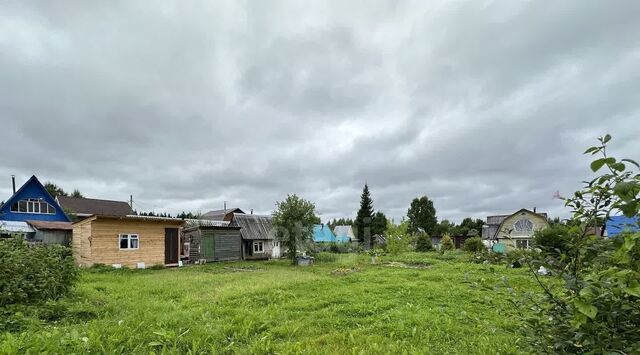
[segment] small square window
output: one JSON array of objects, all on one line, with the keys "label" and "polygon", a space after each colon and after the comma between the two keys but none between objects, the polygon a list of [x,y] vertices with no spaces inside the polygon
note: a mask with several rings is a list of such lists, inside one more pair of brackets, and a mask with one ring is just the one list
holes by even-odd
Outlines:
[{"label": "small square window", "polygon": [[138,249],[139,247],[139,236],[135,234],[120,234],[119,237],[119,248],[122,250],[129,250]]},{"label": "small square window", "polygon": [[263,253],[264,251],[264,245],[262,241],[255,241],[253,244],[253,252],[256,253]]}]

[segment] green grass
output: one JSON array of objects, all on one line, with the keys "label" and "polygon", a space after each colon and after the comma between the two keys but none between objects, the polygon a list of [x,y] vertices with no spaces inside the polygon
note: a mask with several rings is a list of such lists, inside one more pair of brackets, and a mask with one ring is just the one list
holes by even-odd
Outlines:
[{"label": "green grass", "polygon": [[[515,312],[502,289],[493,289],[505,276],[517,290],[531,290],[535,287],[524,271],[461,262],[456,255],[442,257],[435,254],[408,254],[397,257],[381,257],[374,266],[366,255],[326,255],[312,267],[293,267],[285,261],[224,263],[160,270],[84,271],[72,297],[45,306],[48,311],[25,317],[22,330],[0,333],[0,353],[193,353],[342,353],[359,354],[382,353],[517,353],[520,340]],[[250,268],[245,273],[224,268]]]}]

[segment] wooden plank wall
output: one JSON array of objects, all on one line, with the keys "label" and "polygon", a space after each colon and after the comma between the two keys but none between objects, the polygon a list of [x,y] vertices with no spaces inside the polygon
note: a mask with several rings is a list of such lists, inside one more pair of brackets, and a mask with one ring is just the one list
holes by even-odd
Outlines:
[{"label": "wooden plank wall", "polygon": [[76,264],[83,266],[90,266],[94,263],[91,260],[90,235],[91,235],[91,226],[90,222],[84,222],[86,223],[74,224],[73,229],[72,246],[73,254]]},{"label": "wooden plank wall", "polygon": [[218,261],[242,260],[241,246],[242,242],[241,235],[239,230],[215,230],[215,259]]},{"label": "wooden plank wall", "polygon": [[[79,264],[87,266],[98,263],[109,265],[120,264],[130,267],[136,267],[138,262],[144,262],[146,267],[157,265],[164,265],[165,258],[164,251],[165,228],[180,228],[176,226],[155,221],[137,221],[98,219],[87,223],[74,226],[74,253]],[[137,234],[139,238],[139,248],[131,250],[119,250],[119,234]]]}]

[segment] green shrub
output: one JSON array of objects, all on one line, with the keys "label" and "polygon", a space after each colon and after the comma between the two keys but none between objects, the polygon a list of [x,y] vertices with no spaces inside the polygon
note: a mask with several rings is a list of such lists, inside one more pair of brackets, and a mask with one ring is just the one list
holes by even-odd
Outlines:
[{"label": "green shrub", "polygon": [[397,255],[409,251],[411,243],[411,236],[407,234],[399,233],[390,233],[387,237],[387,251],[393,255]]},{"label": "green shrub", "polygon": [[[533,272],[541,265],[557,277],[549,278],[533,276],[543,292],[543,297],[525,296],[517,308],[533,310],[533,315],[523,315],[523,333],[529,337],[530,350],[537,353],[557,353],[626,354],[637,353],[640,348],[640,249],[640,233],[622,235],[605,241],[589,234],[592,225],[620,212],[627,217],[637,217],[640,211],[640,173],[629,171],[628,166],[640,167],[635,161],[628,159],[618,161],[607,154],[607,142],[612,138],[608,135],[599,138],[600,145],[588,148],[584,154],[599,154],[603,156],[591,162],[591,170],[596,173],[602,169],[604,173],[585,183],[583,189],[575,192],[573,196],[565,199],[565,205],[571,208],[573,215],[572,225],[579,225],[580,233],[569,232],[565,244],[558,243],[561,247],[548,249],[544,260],[530,262]],[[543,234],[539,235],[540,243],[548,248],[557,244],[552,235]]]},{"label": "green shrub", "polygon": [[514,268],[519,268],[530,263],[532,260],[536,260],[539,256],[538,252],[532,249],[514,249],[506,253],[505,259],[507,266]]},{"label": "green shrub", "polygon": [[533,246],[540,249],[545,255],[560,255],[567,252],[569,248],[569,235],[570,231],[568,227],[564,225],[559,224],[534,232]]},{"label": "green shrub", "polygon": [[446,234],[442,237],[441,241],[441,245],[440,250],[444,252],[445,251],[450,251],[455,249],[455,247],[451,238],[448,234]]},{"label": "green shrub", "polygon": [[0,239],[0,307],[12,304],[22,304],[39,303],[51,299],[57,299],[67,294],[77,280],[78,272],[72,257],[71,250],[67,247],[56,245],[30,245],[20,237]]},{"label": "green shrub", "polygon": [[431,239],[427,233],[419,233],[416,242],[416,251],[419,252],[426,252],[434,250],[431,242]]},{"label": "green shrub", "polygon": [[473,238],[468,238],[465,242],[464,246],[464,250],[470,252],[476,253],[483,252],[487,250],[482,241],[480,237],[471,237]]}]

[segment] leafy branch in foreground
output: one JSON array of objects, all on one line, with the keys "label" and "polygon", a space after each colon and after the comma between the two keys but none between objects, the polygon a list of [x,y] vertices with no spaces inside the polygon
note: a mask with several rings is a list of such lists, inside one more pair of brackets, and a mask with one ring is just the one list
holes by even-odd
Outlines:
[{"label": "leafy branch in foreground", "polygon": [[[542,296],[527,295],[521,299],[513,301],[519,307],[530,307],[535,313],[524,320],[525,330],[531,341],[530,345],[538,352],[555,353],[611,353],[630,354],[640,349],[640,334],[637,330],[640,325],[640,233],[623,233],[613,238],[602,239],[590,234],[592,227],[606,223],[610,216],[621,213],[628,217],[636,217],[639,211],[640,177],[638,163],[630,159],[618,160],[608,155],[607,148],[611,135],[599,137],[599,145],[587,149],[584,154],[601,155],[590,164],[591,171],[603,173],[590,181],[584,181],[584,187],[569,198],[564,199],[565,205],[572,209],[574,226],[563,231],[556,230],[557,237],[563,239],[560,247],[541,250],[539,260],[531,260],[527,264],[543,292]],[[537,272],[540,265],[556,277],[548,278],[540,277]],[[632,167],[636,172],[627,168]]]}]

